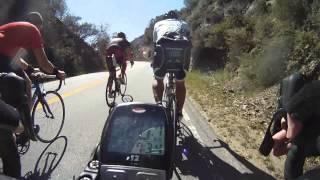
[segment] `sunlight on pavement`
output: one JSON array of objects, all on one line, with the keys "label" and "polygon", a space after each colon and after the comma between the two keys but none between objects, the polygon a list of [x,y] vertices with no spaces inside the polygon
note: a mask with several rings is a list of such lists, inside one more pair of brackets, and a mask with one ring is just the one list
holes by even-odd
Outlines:
[{"label": "sunlight on pavement", "polygon": [[[81,92],[87,89],[89,89],[97,86],[103,83],[105,83],[105,81],[103,80],[97,80],[86,84],[84,84],[81,86],[73,90],[60,94],[61,95],[63,99],[76,94]],[[56,95],[55,97],[48,99],[46,99],[49,105],[54,103],[59,102],[59,99]],[[42,106],[40,103],[37,107],[37,110],[41,108],[42,108]]]}]

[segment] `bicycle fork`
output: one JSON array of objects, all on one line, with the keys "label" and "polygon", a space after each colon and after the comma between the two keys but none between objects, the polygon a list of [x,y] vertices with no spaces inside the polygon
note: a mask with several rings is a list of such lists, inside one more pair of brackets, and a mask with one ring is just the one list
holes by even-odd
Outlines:
[{"label": "bicycle fork", "polygon": [[54,119],[54,116],[51,110],[50,109],[48,102],[46,101],[44,97],[41,97],[40,100],[42,107],[42,109],[48,119],[49,118]]}]

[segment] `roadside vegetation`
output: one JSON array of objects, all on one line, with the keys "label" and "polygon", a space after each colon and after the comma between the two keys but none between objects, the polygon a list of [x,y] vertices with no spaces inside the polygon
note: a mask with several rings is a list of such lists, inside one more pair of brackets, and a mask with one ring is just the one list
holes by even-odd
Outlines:
[{"label": "roadside vegetation", "polygon": [[[258,149],[272,114],[276,109],[276,101],[280,80],[293,72],[300,72],[311,78],[319,78],[320,46],[319,35],[320,19],[320,1],[310,0],[246,0],[242,1],[232,0],[185,0],[186,7],[179,12],[190,23],[193,34],[193,55],[192,72],[187,75],[188,94],[199,103],[212,126],[217,132],[221,139],[227,142],[234,150],[257,166],[265,170],[279,179],[283,178],[284,157],[279,158],[271,156],[265,157],[259,154]],[[320,158],[309,158],[305,166],[306,171],[320,165]]]}]

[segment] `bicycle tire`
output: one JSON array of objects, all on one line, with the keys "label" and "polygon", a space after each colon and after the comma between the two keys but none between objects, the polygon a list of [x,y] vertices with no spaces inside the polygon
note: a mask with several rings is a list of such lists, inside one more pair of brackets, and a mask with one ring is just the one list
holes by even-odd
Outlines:
[{"label": "bicycle tire", "polygon": [[176,107],[176,101],[172,98],[174,97],[168,97],[166,93],[165,96],[167,99],[167,105],[166,107],[168,116],[170,117],[170,124],[172,131],[172,136],[173,134],[172,141],[172,146],[171,155],[170,166],[168,174],[169,179],[170,178],[172,177],[176,162],[177,146],[177,139],[178,139],[177,135],[176,120],[177,116]]},{"label": "bicycle tire", "polygon": [[[60,134],[64,124],[65,116],[65,107],[63,99],[60,94],[55,91],[47,91],[44,96],[45,102],[42,102],[40,98],[38,98],[32,110],[32,117],[33,125],[34,127],[38,125],[39,125],[39,132],[35,134],[38,140],[45,143],[49,143],[54,141],[59,135]],[[43,125],[49,120],[57,120],[55,119],[59,119],[59,124],[58,128],[54,128],[55,127],[50,122],[47,128]],[[52,112],[53,117],[48,117],[48,110]],[[45,134],[54,134],[47,137],[45,135]],[[61,111],[59,116],[59,112],[57,112],[57,110]],[[55,129],[54,133],[52,133],[54,129]],[[47,105],[43,103],[45,103],[46,101]],[[43,121],[38,121],[41,119]],[[61,117],[62,118],[57,118],[57,117]],[[44,112],[47,111],[47,113]],[[57,109],[60,108],[62,109]]]},{"label": "bicycle tire", "polygon": [[108,97],[109,91],[108,85],[107,83],[105,97],[107,105],[111,108],[115,106],[116,90],[116,80],[115,79],[113,80],[112,81],[111,95],[112,93],[113,97],[111,98]]},{"label": "bicycle tire", "polygon": [[123,77],[124,81],[124,84],[121,83],[120,86],[120,93],[123,97],[125,95],[127,87],[127,77],[125,73],[124,75],[124,79]]}]

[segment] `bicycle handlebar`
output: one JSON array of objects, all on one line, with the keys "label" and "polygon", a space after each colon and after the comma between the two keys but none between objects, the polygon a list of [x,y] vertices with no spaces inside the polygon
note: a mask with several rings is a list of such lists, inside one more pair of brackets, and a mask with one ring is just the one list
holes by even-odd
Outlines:
[{"label": "bicycle handlebar", "polygon": [[[42,72],[35,72],[37,73],[32,73],[31,76],[33,80],[34,78],[35,83],[40,83],[41,80],[48,80],[55,79],[59,79],[59,83],[58,88],[53,91],[58,91],[60,90],[62,86],[62,82],[63,80],[57,77],[59,76],[55,75],[52,75],[46,74]],[[64,83],[65,85],[65,81],[64,79]]]}]

